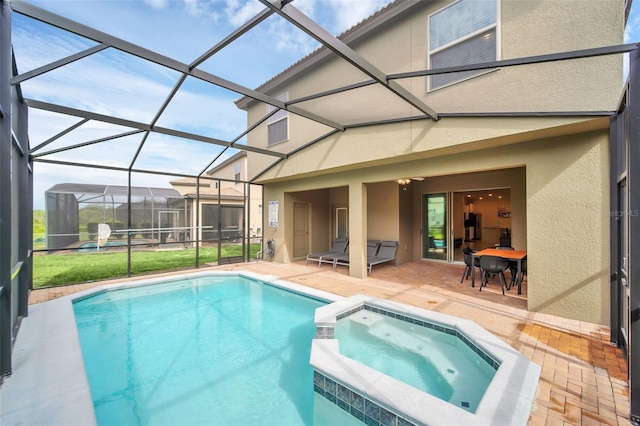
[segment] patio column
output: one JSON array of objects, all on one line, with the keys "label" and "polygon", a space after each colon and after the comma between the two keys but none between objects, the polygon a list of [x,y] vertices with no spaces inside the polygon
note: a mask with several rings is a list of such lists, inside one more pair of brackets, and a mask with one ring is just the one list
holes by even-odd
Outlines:
[{"label": "patio column", "polygon": [[367,225],[367,186],[361,182],[356,182],[349,185],[349,275],[358,278],[367,278],[367,273],[366,253]]}]

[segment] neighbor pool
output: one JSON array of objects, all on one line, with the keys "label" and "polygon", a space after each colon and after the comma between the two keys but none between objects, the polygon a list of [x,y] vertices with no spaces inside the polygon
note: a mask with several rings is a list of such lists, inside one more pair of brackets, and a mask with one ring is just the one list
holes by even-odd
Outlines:
[{"label": "neighbor pool", "polygon": [[[98,243],[94,241],[84,243],[78,247],[75,251],[80,252],[94,252],[99,249],[107,248],[122,247],[127,247],[127,241],[117,240],[108,240],[105,244],[98,247]],[[130,245],[142,245],[150,243],[148,240],[132,240]]]}]

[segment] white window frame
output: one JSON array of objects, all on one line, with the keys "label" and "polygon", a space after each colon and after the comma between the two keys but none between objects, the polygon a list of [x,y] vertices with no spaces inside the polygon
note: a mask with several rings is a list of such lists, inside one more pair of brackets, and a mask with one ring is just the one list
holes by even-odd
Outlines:
[{"label": "white window frame", "polygon": [[[287,141],[289,140],[289,113],[285,110],[280,110],[285,112],[281,117],[277,113],[267,119],[266,134],[266,143],[267,147],[273,146]],[[286,135],[284,139],[272,142],[269,139],[269,129],[270,125],[283,121],[286,120]],[[283,102],[287,102],[289,99],[288,92],[281,95],[275,98]],[[267,114],[271,113],[271,112],[277,108],[271,105],[267,104],[266,107]],[[278,116],[277,118],[273,117]]]},{"label": "white window frame", "polygon": [[237,183],[238,182],[241,180],[241,164],[238,162],[234,164],[234,179]]},{"label": "white window frame", "polygon": [[[484,27],[437,48],[431,50],[430,30],[431,18],[438,13],[453,6],[463,0],[456,0],[450,4],[428,15],[427,22],[427,68],[431,70],[431,55],[448,49],[456,45],[473,38],[484,32],[495,29],[496,45],[496,50],[495,61],[501,60],[501,0],[494,0],[496,3],[496,19],[495,23]],[[435,88],[432,87],[432,79],[430,75],[427,79],[427,92],[439,90],[495,71],[495,69],[488,69],[490,70],[478,71],[477,73]]]},{"label": "white window frame", "polygon": [[345,233],[344,237],[347,238],[349,234],[348,229],[348,207],[335,207],[335,238],[340,238],[339,231],[340,233],[340,226],[342,223],[342,219],[344,219],[344,229]]}]

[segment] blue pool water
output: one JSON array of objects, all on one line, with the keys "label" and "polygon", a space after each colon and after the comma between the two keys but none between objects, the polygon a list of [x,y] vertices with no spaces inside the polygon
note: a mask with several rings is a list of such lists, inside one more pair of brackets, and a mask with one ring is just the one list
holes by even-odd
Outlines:
[{"label": "blue pool water", "polygon": [[100,425],[313,425],[313,371],[309,364],[310,345],[315,333],[314,312],[323,302],[240,277],[207,277],[181,281],[105,292],[74,302],[74,310],[97,419]]},{"label": "blue pool water", "polygon": [[367,310],[362,310],[338,320],[335,329],[335,338],[340,341],[340,353],[385,374],[470,412],[475,412],[486,390],[496,373],[496,369],[455,335],[414,324]]},{"label": "blue pool water", "polygon": [[[78,252],[93,252],[98,249],[98,242],[88,242],[84,243],[75,250]],[[127,241],[117,240],[108,240],[105,245],[99,247],[101,249],[105,247],[122,247],[127,245]],[[149,240],[132,240],[131,243],[132,245],[141,244],[147,244]]]}]

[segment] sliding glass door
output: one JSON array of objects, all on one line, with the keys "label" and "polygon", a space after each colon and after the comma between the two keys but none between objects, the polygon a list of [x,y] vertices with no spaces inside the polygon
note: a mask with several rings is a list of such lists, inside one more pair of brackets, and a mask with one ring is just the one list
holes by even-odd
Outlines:
[{"label": "sliding glass door", "polygon": [[448,261],[449,245],[448,231],[449,205],[449,193],[436,193],[434,194],[423,194],[422,199],[422,257],[428,259],[435,259]]}]

